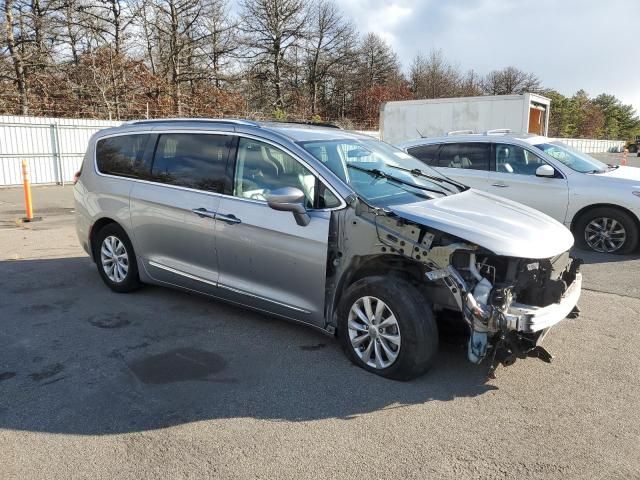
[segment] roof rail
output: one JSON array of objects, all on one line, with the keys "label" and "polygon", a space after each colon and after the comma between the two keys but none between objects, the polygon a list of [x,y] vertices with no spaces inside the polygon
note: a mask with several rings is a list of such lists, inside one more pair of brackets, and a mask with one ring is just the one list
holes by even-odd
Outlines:
[{"label": "roof rail", "polygon": [[241,119],[232,119],[192,118],[161,118],[157,119],[144,119],[125,122],[126,125],[137,125],[151,123],[174,122],[184,122],[211,123],[234,124],[239,125],[260,126],[257,122]]},{"label": "roof rail", "polygon": [[511,129],[505,128],[501,129],[494,129],[488,130],[483,134],[488,135],[503,134],[507,134],[511,133]]},{"label": "roof rail", "polygon": [[273,120],[269,123],[295,124],[314,126],[325,127],[329,128],[342,129],[339,125],[324,122],[302,121],[275,120]]},{"label": "roof rail", "polygon": [[464,130],[458,130],[450,131],[446,133],[446,136],[458,135],[469,134],[475,134],[475,131],[471,129],[468,129]]}]

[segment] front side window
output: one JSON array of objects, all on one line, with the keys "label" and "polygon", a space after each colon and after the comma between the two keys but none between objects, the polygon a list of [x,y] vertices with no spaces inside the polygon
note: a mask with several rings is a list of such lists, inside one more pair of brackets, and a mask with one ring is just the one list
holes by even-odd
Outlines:
[{"label": "front side window", "polygon": [[555,141],[549,143],[537,144],[536,147],[573,170],[582,173],[602,173],[607,171],[609,167],[602,162],[584,153],[576,151],[559,141]]},{"label": "front side window", "polygon": [[292,156],[269,144],[248,138],[240,138],[238,146],[233,194],[237,197],[261,201],[266,201],[269,194],[275,190],[286,187],[298,188],[304,193],[307,208],[332,208],[340,205],[339,199],[321,182],[316,178],[314,174]]},{"label": "front side window", "polygon": [[232,137],[224,135],[196,134],[183,133],[161,134],[159,139],[154,157],[152,169],[152,176],[154,180],[163,183],[219,193],[223,192],[225,179],[226,168]]},{"label": "front side window", "polygon": [[445,144],[440,152],[439,166],[447,168],[456,168],[488,171],[490,162],[490,144],[486,143],[455,143],[451,144]]},{"label": "front side window", "polygon": [[98,140],[96,147],[96,161],[98,170],[102,173],[133,178],[144,178],[148,177],[148,166],[144,161],[144,153],[149,137],[147,134],[136,134],[134,135],[121,135]]},{"label": "front side window", "polygon": [[495,144],[495,168],[497,172],[504,173],[535,176],[537,168],[546,164],[541,158],[520,146],[508,144]]}]

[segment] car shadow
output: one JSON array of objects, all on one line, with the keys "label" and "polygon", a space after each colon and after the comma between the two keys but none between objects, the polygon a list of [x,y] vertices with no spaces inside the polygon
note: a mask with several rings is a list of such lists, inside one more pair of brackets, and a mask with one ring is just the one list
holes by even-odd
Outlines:
[{"label": "car shadow", "polygon": [[589,250],[585,250],[575,247],[571,251],[572,256],[582,259],[585,264],[615,263],[619,262],[623,262],[640,259],[640,248],[633,253],[625,255],[602,253]]},{"label": "car shadow", "polygon": [[115,294],[104,286],[88,257],[0,262],[0,311],[2,315],[0,335],[0,428],[43,432],[94,435],[150,430],[196,421],[243,417],[275,421],[304,421],[332,418],[345,420],[376,411],[462,397],[475,397],[497,388],[485,382],[486,366],[478,367],[467,362],[464,349],[454,332],[443,339],[433,370],[412,382],[397,382],[378,377],[350,364],[341,351],[337,341],[314,330],[192,294],[148,286],[130,295]]}]

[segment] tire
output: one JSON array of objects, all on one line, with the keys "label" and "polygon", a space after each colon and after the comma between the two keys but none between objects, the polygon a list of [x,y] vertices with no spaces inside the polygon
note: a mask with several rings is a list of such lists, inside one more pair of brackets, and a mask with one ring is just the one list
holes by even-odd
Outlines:
[{"label": "tire", "polygon": [[[141,284],[139,278],[136,258],[133,247],[129,238],[123,229],[118,225],[114,223],[110,223],[100,229],[95,238],[93,247],[94,249],[94,258],[100,275],[105,284],[112,290],[119,293],[128,293],[140,288]],[[115,261],[110,252],[116,250],[118,257]],[[109,269],[108,265],[114,265],[114,270]],[[115,262],[121,268],[115,269]],[[107,260],[111,256],[111,263]],[[123,267],[126,263],[126,269]]]},{"label": "tire", "polygon": [[[592,209],[581,215],[575,224],[574,233],[576,244],[579,248],[603,253],[622,254],[628,254],[634,251],[638,244],[639,235],[637,222],[631,215],[621,210],[613,208],[602,207]],[[609,237],[596,236],[592,241],[588,239],[601,230],[603,226]],[[620,246],[616,245],[624,234],[624,240]],[[608,223],[603,219],[609,219]]]},{"label": "tire", "polygon": [[[349,287],[343,296],[338,307],[338,333],[343,349],[352,362],[364,369],[387,378],[399,380],[409,380],[422,374],[430,368],[438,349],[438,331],[436,322],[430,305],[412,284],[403,278],[372,276],[359,280]],[[365,298],[369,298],[371,315],[380,301],[384,304],[376,324],[388,324],[383,328],[372,328],[370,320],[368,330],[361,316],[357,315],[353,309],[357,306],[367,319]],[[369,346],[372,357],[366,357]],[[395,317],[395,326],[391,316]],[[354,322],[359,330],[354,329]],[[358,346],[353,346],[354,339]],[[396,343],[388,339],[395,339]],[[377,340],[377,347],[373,341]],[[392,355],[386,354],[390,350]],[[368,334],[369,340],[365,338]]]}]

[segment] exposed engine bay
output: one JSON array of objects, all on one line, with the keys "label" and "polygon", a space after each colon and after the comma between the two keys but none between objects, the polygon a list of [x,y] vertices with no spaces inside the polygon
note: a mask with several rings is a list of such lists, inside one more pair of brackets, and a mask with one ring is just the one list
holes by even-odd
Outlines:
[{"label": "exposed engine bay", "polygon": [[[328,277],[340,277],[341,268],[348,277],[348,264],[365,262],[372,255],[402,257],[406,269],[412,271],[422,290],[436,311],[451,310],[460,312],[469,330],[467,356],[474,365],[489,359],[489,376],[493,376],[497,365],[511,366],[518,358],[534,357],[550,363],[552,357],[540,344],[550,327],[567,317],[576,317],[579,311],[576,305],[581,286],[580,259],[573,259],[567,250],[551,258],[536,259],[497,255],[488,249],[428,226],[418,224],[388,211],[364,205],[356,201],[357,209],[347,209],[332,241],[337,248]],[[363,243],[353,241],[372,227],[376,230],[377,241],[368,252],[362,251]],[[359,252],[338,248],[341,244],[360,245]],[[349,242],[340,242],[344,234],[349,238]]]}]

